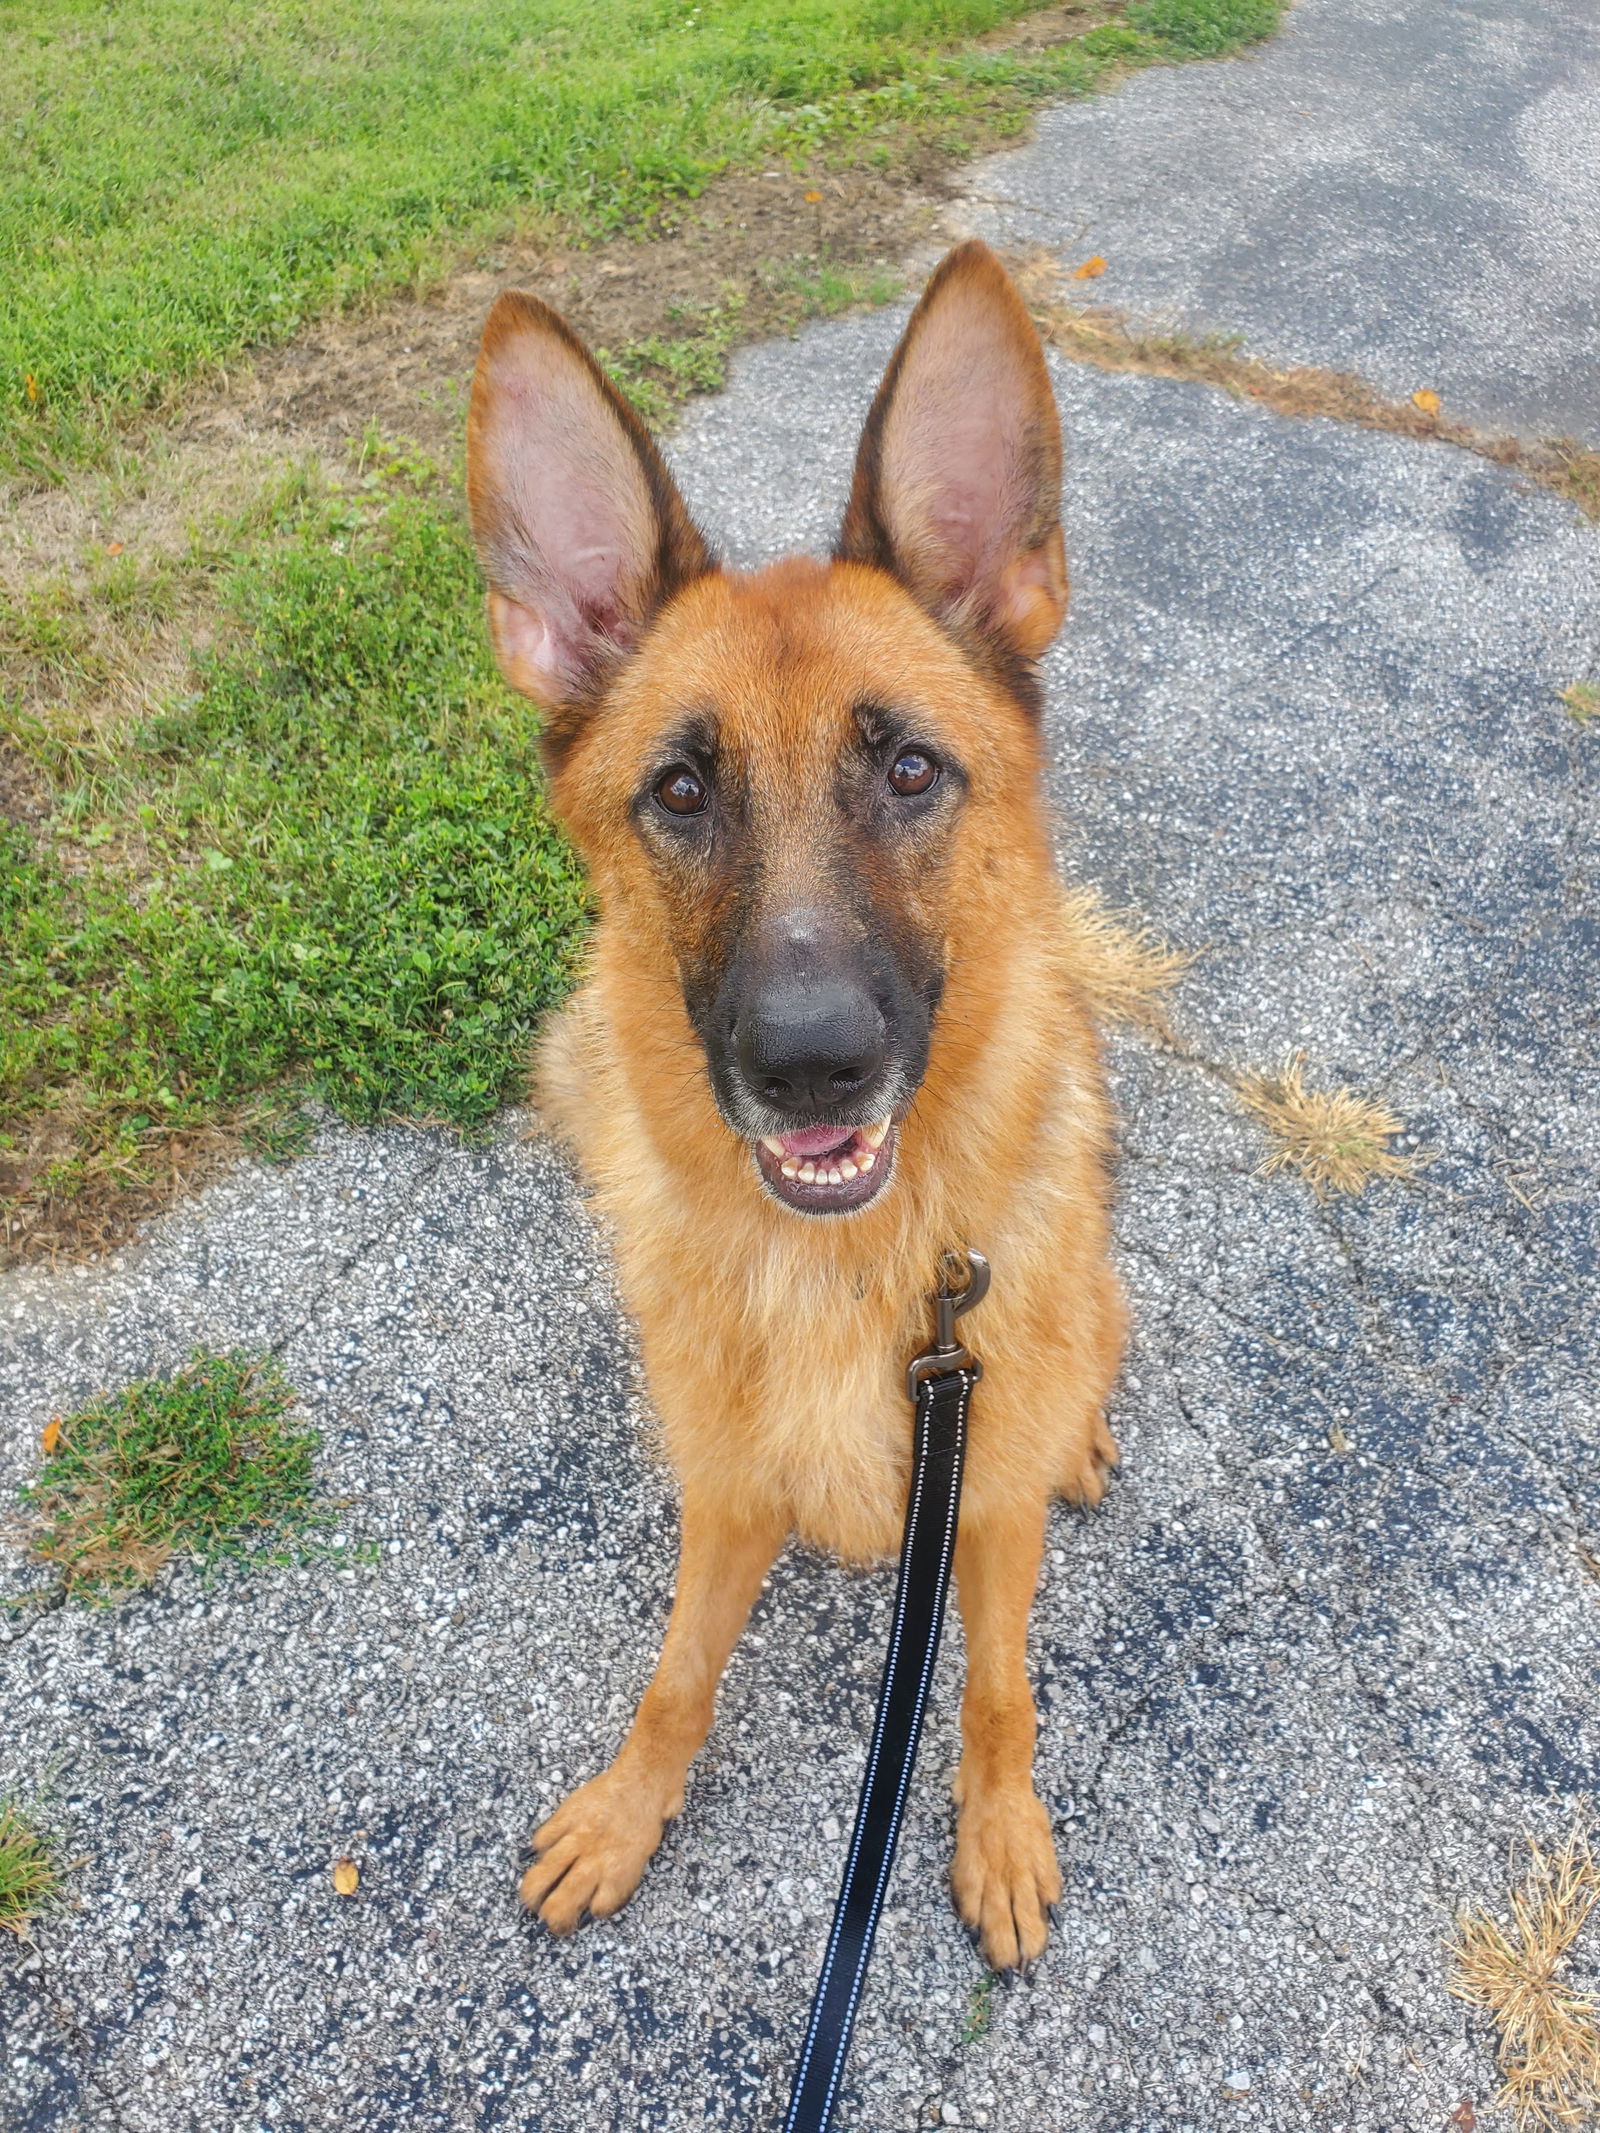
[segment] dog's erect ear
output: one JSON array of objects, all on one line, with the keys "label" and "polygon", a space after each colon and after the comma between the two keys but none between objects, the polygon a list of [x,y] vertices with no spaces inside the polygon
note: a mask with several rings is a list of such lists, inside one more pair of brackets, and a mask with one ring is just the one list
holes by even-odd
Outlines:
[{"label": "dog's erect ear", "polygon": [[591,699],[618,662],[635,648],[653,615],[679,588],[716,566],[646,430],[559,315],[533,296],[511,291],[498,297],[486,321],[472,389],[468,428],[468,495],[473,532],[487,580],[490,631],[500,669],[511,686],[554,710]]},{"label": "dog's erect ear", "polygon": [[862,435],[848,507],[835,553],[841,559],[875,564],[897,576],[924,606],[947,621],[997,637],[1008,652],[1032,660],[1046,648],[1064,619],[1068,587],[1059,515],[1061,446],[1059,422],[1038,334],[1005,270],[986,245],[972,240],[948,254],[928,284],[885,373]]}]

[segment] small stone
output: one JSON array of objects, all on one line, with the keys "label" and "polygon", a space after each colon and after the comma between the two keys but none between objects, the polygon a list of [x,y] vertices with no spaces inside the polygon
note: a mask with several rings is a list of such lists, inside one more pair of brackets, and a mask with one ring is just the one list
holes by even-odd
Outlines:
[{"label": "small stone", "polygon": [[943,2124],[955,2126],[960,2124],[961,2118],[959,2107],[953,2101],[947,2101],[942,2104],[940,2116]]},{"label": "small stone", "polygon": [[841,1832],[841,1826],[838,1818],[830,1815],[824,1819],[821,1825],[821,1832],[827,1842],[834,1842],[839,1839]]},{"label": "small stone", "polygon": [[1237,2069],[1225,2076],[1224,2085],[1227,2089],[1243,2094],[1252,2088],[1252,2076],[1247,2069]]}]

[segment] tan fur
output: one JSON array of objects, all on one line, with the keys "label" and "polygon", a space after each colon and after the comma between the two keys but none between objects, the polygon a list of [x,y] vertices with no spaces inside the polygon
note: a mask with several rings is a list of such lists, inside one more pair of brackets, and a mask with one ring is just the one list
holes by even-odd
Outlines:
[{"label": "tan fur", "polygon": [[[788,1533],[854,1562],[892,1554],[904,1515],[912,1429],[903,1365],[929,1338],[928,1296],[943,1248],[971,1242],[991,1258],[994,1288],[966,1326],[987,1372],[976,1394],[956,1568],[969,1648],[954,1885],[959,1908],[996,1964],[1035,1956],[1059,1882],[1047,1820],[1031,1789],[1034,1719],[1023,1649],[1049,1499],[1096,1503],[1116,1452],[1100,1414],[1122,1350],[1124,1311],[1106,1256],[1110,1115],[1084,988],[1094,949],[1078,942],[1050,860],[1037,731],[996,669],[880,566],[791,560],[750,576],[709,571],[678,587],[560,759],[553,797],[590,867],[598,911],[587,982],[545,1035],[538,1082],[545,1113],[573,1145],[611,1238],[685,1510],[679,1591],[660,1668],[616,1764],[573,1796],[539,1832],[523,1895],[557,1931],[625,1902],[681,1795],[685,1770],[708,1725],[717,1677],[775,1551]],[[668,714],[711,702],[750,785],[762,840],[763,879],[798,887],[826,861],[813,827],[858,699],[912,697],[935,741],[944,736],[971,773],[958,828],[936,860],[891,885],[905,923],[933,930],[947,970],[926,1077],[900,1129],[896,1174],[875,1201],[846,1219],[799,1216],[767,1196],[745,1143],[719,1115],[678,975],[684,945],[728,915],[666,894],[628,814],[639,776]],[[1053,567],[1031,577],[1017,636],[1036,648],[1041,585],[1066,584]],[[1059,532],[1030,523],[1024,539],[1058,556]],[[1049,400],[1041,361],[1024,386]],[[1015,567],[994,597],[1014,604]]]}]

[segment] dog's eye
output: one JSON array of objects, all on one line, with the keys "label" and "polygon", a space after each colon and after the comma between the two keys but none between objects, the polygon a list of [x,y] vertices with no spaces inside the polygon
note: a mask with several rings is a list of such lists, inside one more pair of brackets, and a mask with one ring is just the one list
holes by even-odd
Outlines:
[{"label": "dog's eye", "polygon": [[888,781],[893,791],[902,796],[917,796],[930,790],[939,776],[939,767],[928,755],[918,750],[908,750],[896,758],[888,774]]},{"label": "dog's eye", "polygon": [[706,805],[709,796],[705,784],[697,774],[686,766],[680,765],[669,771],[659,782],[655,789],[656,797],[662,806],[675,815],[686,816],[700,812]]}]

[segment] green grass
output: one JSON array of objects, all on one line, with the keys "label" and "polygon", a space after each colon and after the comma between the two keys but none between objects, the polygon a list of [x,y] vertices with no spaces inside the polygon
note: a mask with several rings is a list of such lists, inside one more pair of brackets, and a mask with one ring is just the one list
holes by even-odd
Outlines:
[{"label": "green grass", "polygon": [[31,1818],[10,1801],[0,1798],[0,1930],[20,1940],[26,1939],[33,1918],[59,1895],[59,1875],[49,1846]]},{"label": "green grass", "polygon": [[1572,721],[1582,729],[1589,729],[1600,725],[1600,685],[1577,681],[1557,694]]},{"label": "green grass", "polygon": [[22,1491],[32,1556],[55,1570],[68,1594],[102,1601],[150,1583],[175,1552],[204,1566],[264,1554],[277,1561],[332,1515],[315,1498],[312,1471],[318,1436],[289,1422],[294,1394],[272,1361],[246,1354],[207,1355],[198,1351],[171,1378],[145,1380],[101,1397],[46,1429],[47,1460],[36,1482]]},{"label": "green grass", "polygon": [[979,2041],[990,2032],[994,2017],[994,1992],[997,1981],[996,1974],[989,1971],[974,1987],[970,1995],[958,2044],[962,2049]]},{"label": "green grass", "polygon": [[[0,1178],[11,1157],[10,1222],[96,1184],[138,1183],[174,1134],[236,1114],[304,1085],[354,1123],[402,1115],[480,1127],[517,1088],[534,1021],[563,992],[586,909],[575,862],[548,817],[535,750],[536,714],[501,687],[486,654],[476,567],[454,502],[417,463],[393,460],[351,492],[291,496],[277,529],[222,572],[223,646],[202,658],[195,693],[123,736],[79,729],[68,714],[12,716],[14,740],[58,780],[54,840],[0,823]],[[43,1131],[51,1156],[43,1169],[25,1159]]]},{"label": "green grass", "polygon": [[1121,20],[1044,54],[939,51],[1024,11],[1028,0],[512,0],[301,0],[301,4],[220,8],[202,0],[51,0],[41,11],[10,10],[0,90],[0,253],[9,263],[0,330],[0,465],[45,476],[104,450],[116,422],[252,343],[283,339],[318,310],[426,278],[459,246],[531,219],[596,237],[699,189],[730,161],[811,151],[830,138],[907,122],[935,129],[999,95],[1033,100],[1092,87],[1110,67],[1220,53],[1276,27],[1279,0],[1137,0]]}]

